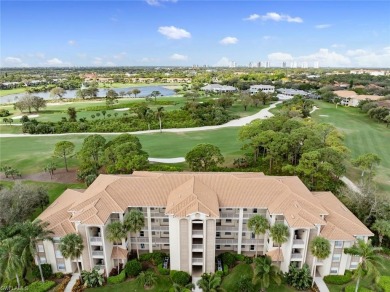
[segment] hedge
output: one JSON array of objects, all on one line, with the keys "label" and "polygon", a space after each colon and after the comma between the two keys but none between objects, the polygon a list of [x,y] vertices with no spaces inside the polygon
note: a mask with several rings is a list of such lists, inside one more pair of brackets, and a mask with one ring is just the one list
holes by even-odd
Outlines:
[{"label": "hedge", "polygon": [[225,276],[229,273],[229,268],[227,264],[224,264],[223,267],[223,272]]},{"label": "hedge", "polygon": [[160,252],[152,252],[154,253],[149,253],[140,255],[140,261],[149,261],[153,263],[155,265],[159,265],[157,264],[163,263],[164,259],[167,255],[166,253]]},{"label": "hedge", "polygon": [[140,262],[137,261],[139,260],[132,260],[128,262],[127,262],[125,266],[125,271],[127,276],[135,277],[139,275],[142,270],[142,266]]},{"label": "hedge", "polygon": [[42,283],[41,281],[38,281],[34,282],[27,287],[29,292],[44,292],[48,291],[53,288],[56,284],[54,281],[46,281]]},{"label": "hedge", "polygon": [[158,265],[158,270],[161,275],[169,275],[170,273],[169,269],[163,268],[163,264],[161,263],[159,264]]},{"label": "hedge", "polygon": [[325,283],[329,284],[342,285],[347,283],[351,281],[352,279],[352,273],[351,271],[347,271],[346,270],[345,275],[328,275],[324,277],[324,279]]},{"label": "hedge", "polygon": [[[356,286],[354,285],[349,285],[345,287],[344,291],[347,292],[355,292]],[[358,292],[373,292],[372,290],[362,287],[359,287]]]},{"label": "hedge", "polygon": [[379,287],[381,287],[384,291],[385,292],[390,292],[390,276],[381,276],[378,283]]},{"label": "hedge", "polygon": [[219,258],[221,258],[224,265],[225,264],[229,266],[229,267],[233,267],[236,261],[236,255],[230,252],[226,252],[219,255]]},{"label": "hedge", "polygon": [[190,281],[191,277],[187,272],[181,271],[171,270],[170,272],[170,276],[173,282],[182,286],[183,286],[187,285]]},{"label": "hedge", "polygon": [[216,271],[215,274],[216,276],[222,278],[224,274],[224,272],[222,271]]},{"label": "hedge", "polygon": [[111,284],[115,284],[122,283],[124,280],[125,282],[126,276],[126,272],[124,269],[120,274],[116,276],[112,276],[107,278],[107,283]]}]

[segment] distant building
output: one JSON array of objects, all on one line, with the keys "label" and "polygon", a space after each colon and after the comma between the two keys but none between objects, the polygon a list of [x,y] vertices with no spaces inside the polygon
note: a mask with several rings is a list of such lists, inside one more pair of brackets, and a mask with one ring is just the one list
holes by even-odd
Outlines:
[{"label": "distant building", "polygon": [[280,93],[277,94],[277,97],[281,100],[287,100],[292,98],[296,95],[300,95],[305,97],[309,95],[309,93],[305,91],[301,90],[292,89],[286,88],[281,88],[276,91]]},{"label": "distant building", "polygon": [[255,94],[259,92],[260,91],[267,93],[274,93],[275,91],[275,87],[271,85],[252,85],[249,90],[251,94]]},{"label": "distant building", "polygon": [[371,95],[358,95],[356,92],[347,90],[337,90],[339,91],[334,91],[333,93],[340,98],[341,98],[341,100],[340,104],[346,106],[350,106],[357,107],[360,101],[368,99],[368,100],[375,101],[379,100],[383,98],[383,96]]},{"label": "distant building", "polygon": [[384,76],[389,74],[389,71],[383,70],[373,70],[363,69],[360,69],[356,70],[352,70],[351,69],[350,74],[368,74],[374,76]]},{"label": "distant building", "polygon": [[216,93],[233,92],[237,91],[237,88],[233,87],[234,86],[229,86],[217,84],[210,84],[200,88],[200,89],[204,91],[214,92]]}]

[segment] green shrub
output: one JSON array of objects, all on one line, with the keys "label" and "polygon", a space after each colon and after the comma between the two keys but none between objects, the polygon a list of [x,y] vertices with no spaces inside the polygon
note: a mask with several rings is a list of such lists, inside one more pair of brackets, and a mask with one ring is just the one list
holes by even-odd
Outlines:
[{"label": "green shrub", "polygon": [[170,275],[171,278],[173,282],[182,286],[183,286],[187,285],[190,281],[191,277],[188,273],[183,271],[179,271],[171,270]]},{"label": "green shrub", "polygon": [[128,262],[127,262],[125,266],[125,271],[127,276],[135,277],[139,275],[139,274],[142,270],[142,266],[141,263],[136,260],[132,260]]},{"label": "green shrub", "polygon": [[113,276],[107,278],[107,283],[111,284],[115,284],[122,283],[124,280],[125,282],[126,276],[126,272],[124,269],[119,275]]},{"label": "green shrub", "polygon": [[11,115],[9,111],[10,110],[0,109],[0,117],[6,117]]},{"label": "green shrub", "polygon": [[161,276],[162,275],[169,275],[170,273],[169,269],[163,268],[163,264],[161,263],[159,264],[158,265],[158,270]]},{"label": "green shrub", "polygon": [[241,254],[235,254],[235,258],[237,262],[238,261],[243,262],[245,259],[245,255]]},{"label": "green shrub", "polygon": [[228,275],[229,271],[229,266],[226,264],[224,264],[223,267],[223,272],[225,276]]},{"label": "green shrub", "polygon": [[45,292],[49,290],[55,286],[57,284],[53,281],[45,281],[43,284],[41,281],[38,281],[34,282],[27,287],[29,292]]},{"label": "green shrub", "polygon": [[[344,291],[347,292],[355,292],[355,290],[356,286],[354,285],[349,285],[345,287]],[[374,292],[371,290],[360,286],[358,290],[358,292]]]},{"label": "green shrub", "polygon": [[347,283],[351,281],[352,279],[352,273],[351,271],[347,271],[346,270],[345,275],[328,275],[324,277],[324,279],[325,283],[329,284],[342,285]]},{"label": "green shrub", "polygon": [[[11,289],[5,289],[7,288],[17,288],[18,286],[18,284],[16,278],[13,279],[9,280],[5,280],[2,284],[1,288],[0,286],[0,291],[7,291]],[[25,287],[26,285],[26,284],[22,277],[19,277],[20,285],[21,287]]]},{"label": "green shrub", "polygon": [[229,267],[233,267],[235,265],[236,259],[235,255],[233,253],[229,252],[225,252],[219,256],[222,260],[223,264],[225,264],[229,266]]},{"label": "green shrub", "polygon": [[56,272],[55,274],[54,272],[54,277],[58,279],[62,279],[64,277],[64,273],[60,272]]},{"label": "green shrub", "polygon": [[253,262],[253,258],[246,256],[244,260],[245,263],[248,264],[252,264]]},{"label": "green shrub", "polygon": [[222,278],[224,274],[224,272],[222,271],[216,271],[215,274],[216,276]]},{"label": "green shrub", "polygon": [[381,287],[384,291],[385,292],[390,292],[390,276],[381,276],[378,283],[379,287]]},{"label": "green shrub", "polygon": [[[52,272],[52,268],[50,264],[41,264],[42,272],[44,278],[47,279],[51,277],[53,273]],[[37,279],[41,279],[40,270],[39,272],[39,267],[36,265],[34,265],[32,269],[32,275]]]},{"label": "green shrub", "polygon": [[157,266],[158,264],[163,263],[164,259],[167,255],[166,253],[160,252],[155,252],[151,253],[143,254],[140,256],[140,261],[148,261],[152,262],[152,264]]}]

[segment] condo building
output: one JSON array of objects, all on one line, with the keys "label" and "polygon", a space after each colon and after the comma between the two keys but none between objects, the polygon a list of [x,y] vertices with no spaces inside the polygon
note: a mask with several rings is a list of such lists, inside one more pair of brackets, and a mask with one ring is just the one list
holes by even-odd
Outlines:
[{"label": "condo building", "polygon": [[[170,269],[188,271],[191,275],[215,271],[215,257],[222,252],[229,251],[254,257],[257,248],[259,255],[268,254],[274,261],[281,260],[281,270],[287,272],[290,264],[301,267],[306,263],[311,267],[313,275],[343,274],[346,269],[356,269],[360,259],[343,253],[344,248],[352,246],[357,239],[367,240],[372,234],[331,192],[310,192],[298,177],[265,176],[261,173],[175,173],[135,172],[131,175],[101,175],[85,190],[76,190],[68,189],[39,216],[41,220],[49,222],[48,228],[53,231],[54,241],[44,241],[37,246],[41,263],[50,263],[54,272],[75,272],[78,264],[81,269],[90,270],[95,267],[107,274],[119,263],[126,263],[129,252],[134,251],[138,245],[140,253],[163,251],[170,254]],[[145,217],[145,225],[138,234],[130,234],[120,242],[111,242],[106,238],[107,227],[111,222],[122,221],[126,213],[133,209],[139,209]],[[262,215],[268,220],[271,226],[278,223],[288,226],[289,234],[288,241],[281,246],[280,253],[269,232],[257,238],[247,226],[248,220],[255,215]],[[58,247],[61,238],[69,233],[78,233],[83,237],[84,249],[80,259],[64,259]],[[323,261],[316,261],[310,251],[310,241],[317,236],[323,236],[331,242],[331,255]]]}]

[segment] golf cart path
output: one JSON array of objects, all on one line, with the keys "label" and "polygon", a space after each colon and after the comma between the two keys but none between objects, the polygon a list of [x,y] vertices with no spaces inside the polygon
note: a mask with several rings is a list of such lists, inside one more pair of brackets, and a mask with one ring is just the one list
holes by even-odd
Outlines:
[{"label": "golf cart path", "polygon": [[[277,104],[281,104],[281,100],[277,102],[272,104],[268,107],[261,110],[257,113],[253,115],[245,117],[230,121],[222,125],[210,126],[199,127],[187,128],[180,128],[162,129],[161,132],[168,133],[179,133],[201,131],[214,130],[223,128],[232,127],[239,127],[248,124],[254,120],[259,119],[266,119],[274,115],[268,110],[275,108]],[[127,133],[125,132],[103,133],[73,133],[51,134],[0,134],[0,138],[25,137],[30,136],[34,137],[53,136],[83,135],[91,135],[95,134],[108,135],[117,135]],[[158,130],[148,130],[142,131],[126,132],[132,134],[141,134],[158,133],[161,131],[157,129]]]}]

